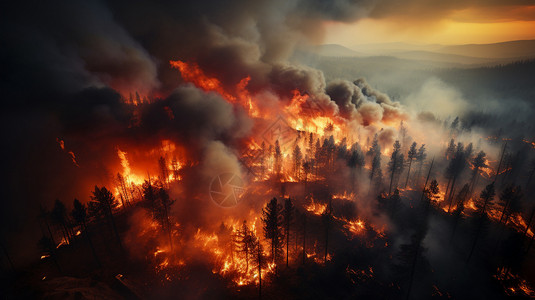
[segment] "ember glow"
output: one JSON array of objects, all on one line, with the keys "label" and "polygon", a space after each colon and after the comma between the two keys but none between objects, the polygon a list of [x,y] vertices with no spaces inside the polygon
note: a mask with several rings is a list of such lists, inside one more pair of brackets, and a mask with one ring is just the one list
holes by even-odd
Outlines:
[{"label": "ember glow", "polygon": [[[214,299],[218,298],[247,299],[373,298],[392,299],[534,297],[533,250],[535,214],[535,139],[533,95],[534,41],[501,41],[497,44],[467,45],[425,45],[424,30],[419,45],[401,43],[411,33],[399,34],[391,44],[358,44],[371,33],[347,34],[342,44],[359,46],[353,49],[323,43],[339,39],[340,26],[362,26],[371,23],[411,20],[414,12],[389,2],[303,1],[220,2],[207,0],[171,3],[140,0],[128,4],[115,0],[91,3],[77,1],[66,3],[39,3],[29,8],[14,2],[2,15],[2,89],[6,104],[2,116],[7,176],[0,234],[0,265],[8,298]],[[431,18],[419,21],[437,32],[450,16],[481,22],[467,11],[480,7],[492,21],[527,17],[517,11],[526,7],[479,3],[438,5],[432,8],[417,2],[405,4]]]}]

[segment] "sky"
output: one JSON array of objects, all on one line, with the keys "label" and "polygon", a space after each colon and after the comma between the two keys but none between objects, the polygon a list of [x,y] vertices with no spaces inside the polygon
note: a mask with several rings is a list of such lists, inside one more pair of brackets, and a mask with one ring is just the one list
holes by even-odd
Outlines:
[{"label": "sky", "polygon": [[525,5],[506,5],[494,4],[489,1],[482,1],[460,9],[449,7],[438,8],[433,11],[431,5],[423,5],[415,9],[411,9],[383,12],[377,7],[366,17],[349,23],[335,22],[327,22],[325,30],[325,44],[338,44],[350,47],[366,44],[399,42],[415,44],[442,44],[446,45],[461,44],[481,44],[502,42],[506,41],[535,39],[535,1],[515,1],[518,2],[533,3]]}]

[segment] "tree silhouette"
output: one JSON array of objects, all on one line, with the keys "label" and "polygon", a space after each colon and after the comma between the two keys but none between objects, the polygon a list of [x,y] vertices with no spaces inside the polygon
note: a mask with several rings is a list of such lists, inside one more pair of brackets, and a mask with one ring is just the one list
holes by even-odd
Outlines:
[{"label": "tree silhouette", "polygon": [[350,169],[351,173],[350,177],[351,183],[352,188],[354,189],[355,182],[357,170],[357,168],[360,170],[364,164],[364,156],[360,150],[360,148],[356,142],[352,147],[352,149],[349,156],[348,157],[347,161],[347,165]]},{"label": "tree silhouette", "polygon": [[251,233],[251,244],[252,246],[251,251],[253,259],[254,264],[257,269],[257,276],[259,280],[259,284],[258,288],[259,292],[259,299],[261,299],[262,295],[262,268],[266,266],[266,259],[263,248],[260,242],[260,241],[252,231]]},{"label": "tree silhouette", "polygon": [[94,216],[95,215],[100,216],[106,219],[111,226],[115,235],[117,242],[122,250],[122,244],[116,225],[113,214],[113,210],[117,208],[118,204],[115,198],[111,192],[105,187],[100,188],[96,185],[95,188],[92,192],[90,210]]},{"label": "tree silhouette", "polygon": [[290,227],[293,221],[295,210],[295,208],[290,198],[286,198],[284,203],[283,216],[285,230],[286,244],[286,267],[288,267],[289,246],[290,232]]},{"label": "tree silhouette", "polygon": [[382,154],[378,153],[373,157],[369,178],[370,178],[370,192],[374,181],[378,189],[382,184],[382,180],[381,159],[381,155]]},{"label": "tree silhouette", "polygon": [[[455,185],[457,179],[462,173],[466,166],[467,162],[466,160],[467,154],[465,151],[462,143],[458,143],[455,154],[451,160],[446,170],[446,174],[449,179],[447,188],[446,189],[445,198],[449,200],[449,206],[451,209],[451,202],[453,199],[453,193]],[[449,184],[450,179],[451,181],[451,187]],[[448,191],[448,187],[449,185],[449,193]],[[448,208],[448,213],[450,210]]]},{"label": "tree silhouette", "polygon": [[480,220],[478,225],[473,243],[467,259],[467,263],[468,263],[473,254],[474,250],[475,250],[480,233],[486,218],[486,209],[492,202],[496,193],[495,192],[494,182],[490,183],[492,184],[487,185],[480,195],[480,198],[483,202],[479,211],[480,215]]},{"label": "tree silhouette", "polygon": [[87,240],[90,247],[95,260],[100,268],[101,265],[97,255],[93,244],[87,224],[88,217],[87,210],[84,204],[81,203],[78,199],[74,199],[73,204],[73,210],[71,211],[71,215],[73,219],[77,225],[81,226],[82,231]]},{"label": "tree silhouette", "polygon": [[237,237],[237,251],[243,253],[246,263],[246,268],[245,273],[248,273],[250,257],[254,258],[255,253],[254,252],[256,246],[257,240],[256,236],[254,234],[249,228],[246,221],[244,219],[241,229],[238,230]]},{"label": "tree silhouette", "polygon": [[281,205],[277,203],[277,199],[273,198],[266,206],[263,210],[263,216],[262,218],[265,238],[270,240],[271,248],[271,258],[274,263],[280,256],[282,252],[283,232],[282,224],[283,218],[281,213],[282,209]]},{"label": "tree silhouette", "polygon": [[143,196],[144,204],[145,208],[149,210],[153,219],[159,222],[161,226],[167,233],[171,250],[173,248],[171,232],[171,227],[169,218],[169,214],[170,208],[174,201],[170,200],[169,193],[161,184],[158,186],[153,185],[149,179],[144,181],[143,188]]},{"label": "tree silhouette", "polygon": [[70,232],[68,228],[68,219],[65,205],[58,199],[55,200],[54,206],[51,213],[52,220],[61,228],[63,235],[65,243],[69,243],[71,237]]},{"label": "tree silhouette", "polygon": [[390,161],[388,164],[388,169],[390,173],[390,181],[389,190],[388,194],[390,195],[392,190],[392,186],[394,181],[394,177],[399,174],[401,173],[403,166],[403,159],[404,161],[403,155],[401,152],[401,147],[400,142],[396,140],[393,146],[393,152],[392,152]]},{"label": "tree silhouette", "polygon": [[500,224],[503,221],[506,226],[509,218],[512,213],[520,211],[520,205],[519,200],[523,197],[520,185],[518,186],[510,185],[503,190],[500,196],[501,204],[503,207],[499,221]]},{"label": "tree silhouette", "polygon": [[438,200],[438,195],[440,192],[438,181],[435,179],[433,179],[430,183],[428,188],[426,190],[426,197],[430,200],[427,200],[431,203],[436,204],[436,203]]},{"label": "tree silhouette", "polygon": [[408,153],[407,157],[409,161],[408,170],[407,176],[405,184],[405,188],[407,188],[408,182],[409,182],[411,167],[413,159],[415,159],[417,156],[418,152],[416,146],[417,148],[417,143],[415,142],[413,142],[410,147]]},{"label": "tree silhouette", "polygon": [[422,144],[418,150],[417,154],[415,158],[419,165],[417,176],[416,184],[417,188],[419,185],[423,164],[425,161],[427,157],[426,148],[425,149],[425,144]]},{"label": "tree silhouette", "polygon": [[488,167],[485,162],[486,160],[486,153],[483,151],[481,151],[473,158],[472,163],[473,170],[472,173],[472,177],[470,185],[470,188],[471,192],[474,188],[478,177],[479,172],[481,168]]},{"label": "tree silhouette", "polygon": [[376,133],[373,140],[372,145],[368,151],[367,154],[369,156],[375,157],[378,154],[380,154],[381,148],[378,142],[378,137],[377,133]]}]

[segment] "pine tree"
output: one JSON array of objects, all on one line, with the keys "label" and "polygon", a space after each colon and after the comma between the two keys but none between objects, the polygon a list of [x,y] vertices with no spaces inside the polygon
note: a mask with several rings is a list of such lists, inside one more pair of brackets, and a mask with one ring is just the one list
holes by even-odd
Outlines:
[{"label": "pine tree", "polygon": [[81,230],[86,238],[88,243],[90,247],[94,258],[98,266],[101,266],[100,261],[96,253],[90,234],[89,230],[87,226],[87,221],[88,217],[87,210],[84,204],[81,203],[78,199],[74,199],[73,204],[73,210],[71,211],[71,215],[73,219],[77,225],[81,226]]},{"label": "pine tree", "polygon": [[435,204],[436,200],[437,202],[438,195],[440,192],[439,185],[436,179],[433,179],[430,183],[428,188],[426,190],[427,197],[431,203]]},{"label": "pine tree", "polygon": [[419,167],[417,175],[416,186],[418,187],[419,185],[423,164],[425,161],[427,157],[426,148],[425,149],[425,144],[422,144],[420,148],[419,147],[418,152],[415,159],[419,163]]},{"label": "pine tree", "polygon": [[381,154],[377,153],[374,157],[372,161],[372,164],[369,179],[370,177],[370,192],[374,181],[378,189],[382,184],[382,179],[381,158]]},{"label": "pine tree", "polygon": [[392,190],[392,186],[394,181],[394,177],[401,172],[403,165],[403,155],[401,152],[401,147],[400,142],[396,140],[393,146],[393,150],[392,152],[390,161],[388,165],[388,169],[390,173],[390,181],[389,190],[388,194],[390,195]]},{"label": "pine tree", "polygon": [[479,172],[482,168],[487,167],[486,163],[486,153],[483,151],[481,151],[473,158],[472,163],[473,169],[472,173],[472,177],[470,183],[470,188],[471,192],[474,189],[477,179]]},{"label": "pine tree", "polygon": [[263,216],[262,218],[265,238],[270,240],[271,248],[271,258],[274,263],[280,256],[282,252],[283,238],[283,218],[281,213],[282,209],[281,205],[277,203],[277,199],[273,198],[266,206],[263,210]]},{"label": "pine tree", "polygon": [[378,134],[375,134],[373,140],[372,145],[368,151],[366,155],[374,157],[378,154],[380,154],[381,148],[378,141]]},{"label": "pine tree", "polygon": [[405,186],[406,189],[409,181],[411,168],[413,159],[415,159],[417,156],[418,152],[416,146],[417,148],[417,143],[415,142],[413,142],[410,147],[407,157],[409,161],[408,170]]},{"label": "pine tree", "polygon": [[480,209],[479,211],[480,215],[480,219],[479,224],[477,228],[474,240],[469,255],[467,259],[467,263],[468,263],[473,254],[476,247],[479,236],[484,223],[486,219],[486,211],[487,207],[491,205],[495,195],[495,191],[494,182],[490,183],[492,184],[487,185],[485,189],[480,193],[480,199],[484,202],[480,205]]},{"label": "pine tree", "polygon": [[248,274],[249,265],[249,261],[254,258],[255,253],[254,252],[254,248],[256,247],[257,239],[253,232],[249,228],[246,221],[244,219],[241,229],[238,230],[237,237],[237,248],[238,252],[243,253],[246,263],[246,268],[245,273]]},{"label": "pine tree", "polygon": [[[465,168],[467,163],[466,156],[464,149],[463,143],[458,143],[457,148],[456,146],[456,151],[448,166],[446,170],[447,177],[451,180],[451,187],[448,181],[448,185],[446,189],[445,198],[449,200],[451,208],[451,202],[453,198],[453,192],[457,178],[461,175]],[[447,190],[449,186],[449,191]]]},{"label": "pine tree", "polygon": [[109,190],[104,187],[100,188],[96,185],[95,188],[92,192],[90,209],[93,215],[101,216],[105,218],[111,226],[115,235],[117,242],[122,250],[122,244],[115,222],[113,214],[113,209],[117,208],[118,204],[114,196]]},{"label": "pine tree", "polygon": [[510,185],[503,190],[500,196],[500,198],[503,207],[499,221],[500,224],[503,221],[505,225],[506,225],[511,214],[520,210],[520,204],[519,202],[523,195],[522,194],[521,187],[519,186]]}]

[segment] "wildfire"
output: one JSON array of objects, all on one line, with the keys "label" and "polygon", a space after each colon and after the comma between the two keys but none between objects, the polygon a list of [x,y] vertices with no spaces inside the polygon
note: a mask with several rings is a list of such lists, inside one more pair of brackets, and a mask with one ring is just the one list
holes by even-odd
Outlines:
[{"label": "wildfire", "polygon": [[197,64],[193,63],[187,63],[177,60],[175,61],[170,61],[171,66],[175,68],[180,70],[181,75],[184,80],[192,83],[199,88],[203,89],[205,91],[212,91],[216,92],[222,96],[230,102],[234,102],[236,98],[225,90],[220,80],[214,77],[208,76]]},{"label": "wildfire", "polygon": [[316,215],[322,215],[325,211],[327,207],[327,204],[318,203],[314,202],[314,200],[315,199],[311,198],[311,203],[307,205],[304,205],[304,208],[308,211]]},{"label": "wildfire", "polygon": [[61,246],[68,245],[69,245],[69,241],[65,238],[62,238],[60,242],[56,247],[57,249],[61,247]]},{"label": "wildfire", "polygon": [[500,270],[494,276],[503,286],[505,291],[508,296],[519,297],[527,297],[531,298],[535,297],[535,291],[527,281],[519,276],[514,274],[509,271]]},{"label": "wildfire", "polygon": [[526,143],[530,145],[535,149],[535,142],[532,142],[525,139],[521,140],[525,143]]},{"label": "wildfire", "polygon": [[363,221],[359,220],[354,220],[356,221],[349,221],[343,226],[347,229],[353,234],[356,235],[358,235],[364,232],[365,228],[365,225]]}]

